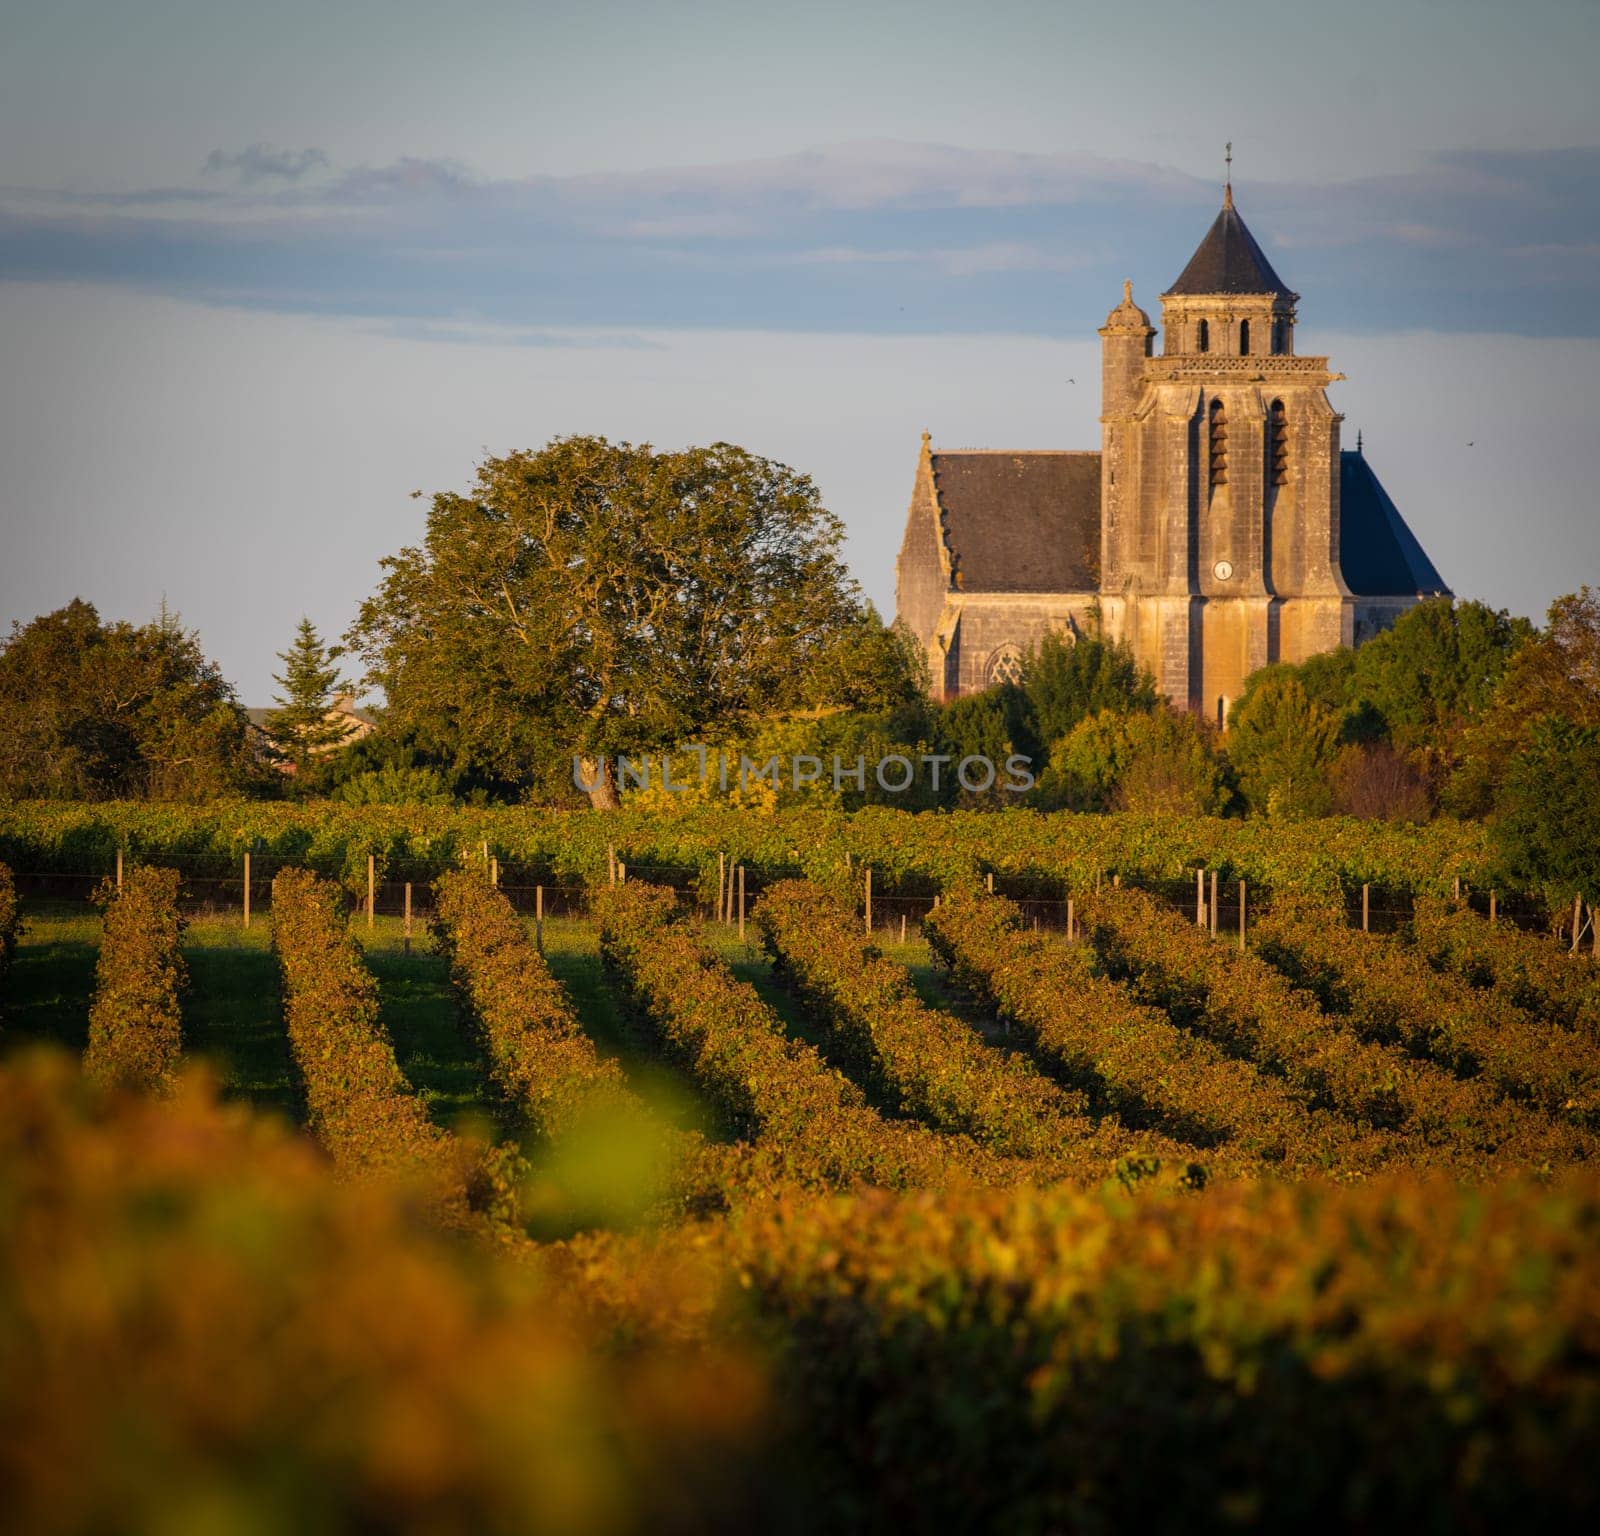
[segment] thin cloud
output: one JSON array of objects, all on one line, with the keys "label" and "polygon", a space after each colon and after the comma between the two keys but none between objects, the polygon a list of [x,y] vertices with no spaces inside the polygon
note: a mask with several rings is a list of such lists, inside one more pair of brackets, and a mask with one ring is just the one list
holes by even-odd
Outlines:
[{"label": "thin cloud", "polygon": [[252,186],[265,181],[283,181],[296,182],[312,171],[329,167],[329,158],[322,149],[313,147],[297,150],[279,149],[264,143],[256,143],[234,154],[213,148],[202,168],[202,174],[211,175],[225,174],[233,176],[240,185]]}]

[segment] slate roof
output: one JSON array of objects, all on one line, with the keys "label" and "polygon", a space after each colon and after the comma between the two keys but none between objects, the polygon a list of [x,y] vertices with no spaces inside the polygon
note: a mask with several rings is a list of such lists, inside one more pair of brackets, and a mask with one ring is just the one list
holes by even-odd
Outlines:
[{"label": "slate roof", "polygon": [[1234,207],[1230,196],[1178,279],[1167,292],[1172,295],[1247,294],[1273,294],[1295,297],[1279,277]]},{"label": "slate roof", "polygon": [[1090,592],[1098,590],[1100,555],[1100,453],[1091,451],[971,451],[933,452],[931,461],[945,535],[964,592]]},{"label": "slate roof", "polygon": [[1343,576],[1349,589],[1359,597],[1410,594],[1449,595],[1449,590],[1360,451],[1340,451],[1340,553]]}]

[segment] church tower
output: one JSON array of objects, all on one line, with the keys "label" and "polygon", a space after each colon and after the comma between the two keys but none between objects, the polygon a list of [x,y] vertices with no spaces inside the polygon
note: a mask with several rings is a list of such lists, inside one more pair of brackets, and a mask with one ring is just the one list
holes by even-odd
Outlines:
[{"label": "church tower", "polygon": [[1450,593],[1362,452],[1341,452],[1340,424],[1325,391],[1340,375],[1294,348],[1298,296],[1281,280],[1234,206],[1230,178],[1218,216],[1161,303],[1161,340],[1128,285],[1102,328],[1101,450],[936,447],[924,432],[896,572],[898,619],[925,650],[934,697],[947,700],[1015,679],[1028,651],[1050,632],[1077,635],[1096,627],[1128,644],[1168,700],[1221,723],[1256,668],[1362,642],[1421,600]]},{"label": "church tower", "polygon": [[1324,359],[1294,353],[1297,295],[1281,281],[1234,206],[1230,183],[1220,212],[1176,282],[1162,297],[1162,348],[1133,367],[1131,353],[1142,315],[1127,293],[1100,333],[1103,344],[1102,484],[1102,595],[1107,628],[1128,641],[1169,699],[1221,722],[1250,672],[1274,660],[1296,660],[1354,639],[1350,595],[1339,574],[1339,419],[1324,391],[1336,378]]}]

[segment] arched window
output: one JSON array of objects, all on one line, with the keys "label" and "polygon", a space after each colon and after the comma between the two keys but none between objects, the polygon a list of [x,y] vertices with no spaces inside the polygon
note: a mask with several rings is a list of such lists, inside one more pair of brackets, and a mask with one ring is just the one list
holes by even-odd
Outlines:
[{"label": "arched window", "polygon": [[986,681],[989,686],[1003,683],[1014,685],[1021,683],[1022,655],[1019,647],[1011,642],[1003,645],[991,656],[986,671]]},{"label": "arched window", "polygon": [[1198,352],[1203,353],[1209,352],[1209,327],[1207,319],[1200,319],[1198,329]]},{"label": "arched window", "polygon": [[1240,322],[1239,338],[1239,355],[1249,355],[1250,349],[1250,329],[1249,322],[1246,318]]},{"label": "arched window", "polygon": [[1269,426],[1270,478],[1272,486],[1284,486],[1288,479],[1288,430],[1285,404],[1280,398],[1271,402]]},{"label": "arched window", "polygon": [[1209,485],[1214,488],[1227,485],[1227,425],[1225,408],[1221,399],[1212,399],[1208,414],[1209,458]]}]

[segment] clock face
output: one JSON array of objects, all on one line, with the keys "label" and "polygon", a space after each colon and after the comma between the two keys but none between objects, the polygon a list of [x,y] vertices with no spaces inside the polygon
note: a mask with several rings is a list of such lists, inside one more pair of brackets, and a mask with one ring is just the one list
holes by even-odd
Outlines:
[{"label": "clock face", "polygon": [[1233,574],[1233,566],[1231,562],[1225,559],[1217,561],[1214,567],[1214,574],[1217,579],[1225,581],[1230,579]]}]

